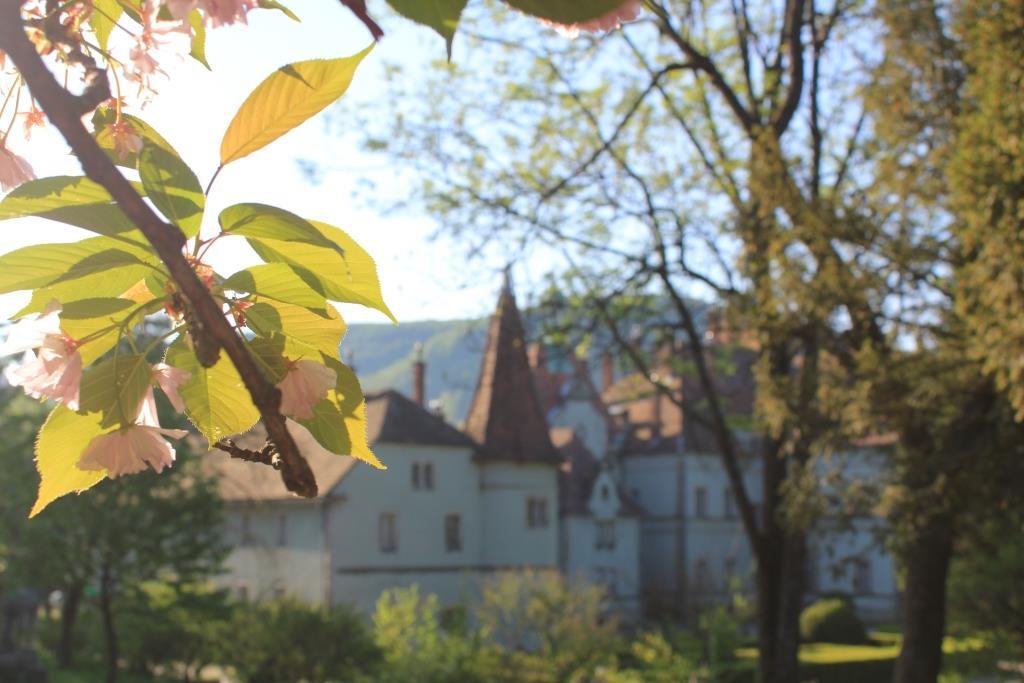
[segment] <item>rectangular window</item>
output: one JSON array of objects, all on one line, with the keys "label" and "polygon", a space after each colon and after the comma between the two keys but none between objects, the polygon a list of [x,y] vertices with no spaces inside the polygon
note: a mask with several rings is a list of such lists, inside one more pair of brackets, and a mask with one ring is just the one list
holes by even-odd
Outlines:
[{"label": "rectangular window", "polygon": [[727,488],[724,492],[724,516],[728,519],[734,519],[737,517],[736,508],[736,502],[734,494],[731,488]]},{"label": "rectangular window", "polygon": [[708,516],[708,500],[707,489],[704,487],[697,487],[695,491],[695,516],[700,519],[706,519]]},{"label": "rectangular window", "polygon": [[379,522],[379,547],[381,552],[386,553],[394,553],[397,549],[397,523],[396,514],[392,512],[380,513]]},{"label": "rectangular window", "polygon": [[249,588],[247,584],[243,582],[237,585],[236,593],[239,600],[244,601],[249,600]]},{"label": "rectangular window", "polygon": [[599,520],[596,525],[596,540],[595,547],[599,550],[613,550],[615,547],[615,524],[614,520]]},{"label": "rectangular window", "polygon": [[695,562],[694,573],[694,586],[696,590],[706,590],[710,588],[710,579],[709,562],[707,558],[700,558]]},{"label": "rectangular window", "polygon": [[528,497],[527,502],[527,528],[542,528],[548,526],[547,500],[543,498]]},{"label": "rectangular window", "polygon": [[855,562],[853,568],[853,592],[857,595],[868,595],[872,593],[872,580],[870,568],[870,564],[867,560],[861,559]]},{"label": "rectangular window", "polygon": [[434,487],[434,472],[432,464],[428,462],[423,465],[423,488],[431,491]]},{"label": "rectangular window", "polygon": [[411,468],[411,484],[413,489],[416,490],[421,488],[421,467],[419,462],[413,462]]},{"label": "rectangular window", "polygon": [[446,552],[457,552],[462,550],[461,523],[460,515],[456,514],[447,514],[444,520],[444,530],[445,546]]},{"label": "rectangular window", "polygon": [[282,514],[278,516],[277,541],[277,547],[285,547],[287,544],[287,519],[286,515]]}]

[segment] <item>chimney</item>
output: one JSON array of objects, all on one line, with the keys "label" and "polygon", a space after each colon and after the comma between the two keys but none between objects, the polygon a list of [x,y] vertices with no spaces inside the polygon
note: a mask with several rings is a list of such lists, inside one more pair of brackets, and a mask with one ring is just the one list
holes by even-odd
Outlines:
[{"label": "chimney", "polygon": [[614,362],[611,353],[606,351],[602,355],[601,360],[602,382],[602,391],[605,392],[611,387],[614,382]]},{"label": "chimney", "polygon": [[413,355],[414,359],[413,364],[412,393],[412,399],[418,406],[425,406],[425,363],[423,357],[423,345],[419,342],[414,343]]}]

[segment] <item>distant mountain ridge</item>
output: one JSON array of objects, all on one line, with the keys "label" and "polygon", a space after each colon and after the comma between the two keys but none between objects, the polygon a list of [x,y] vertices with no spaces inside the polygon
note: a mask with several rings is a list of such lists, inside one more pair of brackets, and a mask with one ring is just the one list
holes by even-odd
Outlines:
[{"label": "distant mountain ridge", "polygon": [[420,321],[397,324],[352,324],[341,345],[342,357],[355,369],[365,392],[394,389],[407,395],[411,393],[412,364],[415,344],[421,342],[426,366],[426,396],[428,400],[440,400],[447,421],[459,426],[463,421],[476,384],[486,335],[487,320]]}]

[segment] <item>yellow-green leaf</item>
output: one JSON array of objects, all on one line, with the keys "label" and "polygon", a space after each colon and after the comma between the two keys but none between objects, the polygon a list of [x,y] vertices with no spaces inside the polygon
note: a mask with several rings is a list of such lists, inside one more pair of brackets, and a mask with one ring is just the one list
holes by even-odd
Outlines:
[{"label": "yellow-green leaf", "polygon": [[248,268],[233,274],[223,284],[224,289],[260,295],[264,297],[314,310],[315,312],[324,311],[323,316],[327,316],[326,309],[328,305],[324,295],[316,291],[294,272],[288,264],[266,264]]},{"label": "yellow-green leaf", "polygon": [[270,338],[279,333],[284,339],[283,353],[293,360],[304,357],[316,359],[320,353],[337,356],[340,343],[346,331],[346,324],[332,307],[326,307],[324,312],[327,316],[321,316],[302,307],[270,299],[256,297],[256,303],[245,311],[247,326],[260,337]]},{"label": "yellow-green leaf", "polygon": [[146,141],[140,154],[138,164],[139,174],[148,196],[169,221],[177,225],[188,239],[199,233],[205,205],[205,195],[197,177],[174,150]]},{"label": "yellow-green leaf", "polygon": [[107,427],[117,424],[128,426],[135,423],[143,397],[151,384],[151,369],[143,354],[117,354],[84,372],[80,389],[80,410],[91,413],[96,412],[102,415],[101,427]]},{"label": "yellow-green leaf", "polygon": [[40,312],[54,299],[62,303],[74,301],[82,298],[86,295],[96,298],[119,297],[150,274],[156,272],[147,264],[135,264],[94,273],[74,280],[45,285],[34,290],[30,302],[12,317],[17,318],[29,313]]},{"label": "yellow-green leaf", "polygon": [[[85,177],[71,176],[55,176],[30,181],[16,188],[0,201],[0,220],[33,216],[49,219],[85,229],[103,235],[115,235],[132,231],[137,228],[114,203],[112,198],[102,186]],[[143,196],[145,192],[140,184],[134,183],[136,188]]]},{"label": "yellow-green leaf", "polygon": [[314,418],[298,421],[310,431],[319,444],[330,452],[339,455],[349,455],[380,469],[387,469],[375,455],[368,442],[366,430],[366,406],[364,396],[355,373],[337,359],[325,355],[322,359],[325,364],[336,372],[338,378],[336,386],[314,409]]},{"label": "yellow-green leaf", "polygon": [[385,303],[373,258],[346,233],[338,228],[318,221],[307,221],[327,239],[339,246],[344,253],[306,244],[288,243],[278,240],[260,238],[247,240],[263,261],[289,264],[308,284],[331,300],[335,301],[360,304],[382,312],[393,321],[398,322]]},{"label": "yellow-green leaf", "polygon": [[202,13],[197,9],[192,11],[188,18],[192,31],[192,35],[190,55],[207,69],[212,70],[207,60],[205,51],[206,39],[206,28]]},{"label": "yellow-green leaf", "polygon": [[89,22],[96,34],[97,42],[102,50],[106,51],[109,37],[124,10],[116,0],[92,0],[92,13]]},{"label": "yellow-green leaf", "polygon": [[37,498],[29,516],[33,517],[41,512],[45,507],[58,498],[72,492],[79,493],[92,487],[106,476],[106,470],[86,471],[78,468],[77,463],[82,453],[92,439],[108,431],[100,425],[100,414],[81,415],[59,404],[50,415],[40,430],[36,445],[36,466],[41,478]]},{"label": "yellow-green leaf", "polygon": [[257,422],[260,416],[252,402],[242,380],[230,359],[223,355],[213,368],[203,368],[191,350],[182,338],[168,348],[165,362],[192,375],[178,390],[186,406],[186,415],[211,444],[223,438],[247,431]]},{"label": "yellow-green leaf", "polygon": [[223,232],[246,237],[274,239],[291,242],[308,243],[341,252],[342,248],[328,239],[310,222],[286,210],[271,206],[257,203],[234,204],[224,209],[218,217]]},{"label": "yellow-green leaf", "polygon": [[299,125],[325,108],[339,98],[348,88],[358,65],[372,49],[372,45],[353,56],[335,59],[297,62],[280,68],[261,83],[247,98],[231,122],[223,138],[220,152],[222,166],[255,152]]},{"label": "yellow-green leaf", "polygon": [[58,282],[63,282],[122,266],[140,266],[145,259],[155,259],[156,257],[109,238],[97,237],[73,243],[31,245],[0,256],[0,293],[41,287]]}]

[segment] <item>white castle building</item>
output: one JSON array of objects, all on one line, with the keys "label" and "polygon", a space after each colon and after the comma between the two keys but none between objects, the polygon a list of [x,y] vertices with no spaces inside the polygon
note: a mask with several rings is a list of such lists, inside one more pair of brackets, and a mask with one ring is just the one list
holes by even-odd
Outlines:
[{"label": "white castle building", "polygon": [[[634,375],[615,380],[610,361],[603,366],[604,388],[597,390],[581,360],[549,357],[540,346],[529,347],[511,289],[506,282],[491,320],[476,388],[462,431],[425,407],[424,363],[415,362],[412,398],[390,391],[366,395],[369,442],[388,470],[381,473],[348,457],[311,457],[320,492],[315,499],[299,499],[286,492],[276,471],[231,459],[217,451],[205,456],[204,466],[218,476],[220,492],[227,505],[226,533],[233,548],[223,582],[240,596],[256,599],[288,595],[316,604],[352,603],[369,612],[384,589],[415,584],[448,606],[472,600],[482,579],[497,571],[523,569],[557,571],[606,585],[614,608],[629,617],[667,611],[686,618],[711,601],[726,598],[731,576],[752,586],[749,551],[721,462],[708,435],[664,397],[657,397]],[[809,594],[837,591],[853,595],[865,618],[891,618],[899,599],[891,560],[876,541],[871,520],[865,518],[843,533],[815,533],[808,570]],[[723,346],[736,372],[718,379],[735,412],[750,416],[753,396],[749,370],[752,353],[736,345]],[[751,457],[744,467],[750,492],[760,494],[760,460]],[[868,450],[851,456],[852,465],[866,476],[878,471]],[[690,390],[686,378],[675,378],[682,391]]]}]

